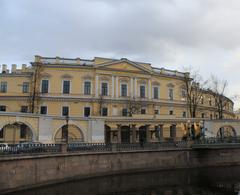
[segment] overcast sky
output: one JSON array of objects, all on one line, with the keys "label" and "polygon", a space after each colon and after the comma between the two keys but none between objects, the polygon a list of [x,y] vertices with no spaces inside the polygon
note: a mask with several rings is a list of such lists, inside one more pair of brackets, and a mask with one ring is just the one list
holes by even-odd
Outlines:
[{"label": "overcast sky", "polygon": [[96,56],[115,58],[127,58],[131,60],[149,62],[154,66],[180,70],[184,67],[191,66],[206,78],[213,74],[228,81],[228,96],[230,97],[236,94],[240,94],[240,63],[240,0],[234,0],[113,0],[0,0],[0,64],[28,63],[34,60],[34,55],[67,57],[72,58],[92,58]]}]

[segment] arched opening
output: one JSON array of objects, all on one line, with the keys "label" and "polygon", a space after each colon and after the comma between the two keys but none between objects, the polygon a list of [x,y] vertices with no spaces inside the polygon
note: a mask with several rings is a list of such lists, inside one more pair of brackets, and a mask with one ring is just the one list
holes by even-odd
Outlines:
[{"label": "arched opening", "polygon": [[130,143],[130,127],[128,126],[121,126],[121,143]]},{"label": "arched opening", "polygon": [[[66,132],[68,135],[67,138],[68,136],[68,143],[81,142],[85,141],[84,140],[84,137],[82,132],[80,128],[79,128],[75,125],[70,124],[67,126],[68,125],[63,125],[62,127],[58,129],[57,133],[56,133],[54,138],[55,142],[62,142],[66,135],[65,136]],[[67,129],[67,132],[66,131]]]},{"label": "arched opening", "polygon": [[140,127],[139,128],[139,141],[142,142],[146,142],[147,140],[147,126],[142,126]]},{"label": "arched opening", "polygon": [[111,143],[111,128],[107,125],[105,125],[105,142],[106,144]]},{"label": "arched opening", "polygon": [[231,126],[223,126],[221,127],[220,127],[217,133],[217,137],[222,139],[227,138],[233,138],[237,136],[236,133],[235,129]]},{"label": "arched opening", "polygon": [[11,144],[17,144],[23,142],[29,142],[33,141],[33,133],[30,127],[24,123],[20,122],[16,122],[14,123],[5,125],[1,130],[0,128],[0,142],[5,142]]}]

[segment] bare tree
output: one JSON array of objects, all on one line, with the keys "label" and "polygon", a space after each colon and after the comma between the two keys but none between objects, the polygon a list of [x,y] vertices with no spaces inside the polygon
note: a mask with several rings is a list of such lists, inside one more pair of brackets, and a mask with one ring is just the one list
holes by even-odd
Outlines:
[{"label": "bare tree", "polygon": [[204,86],[206,85],[207,81],[203,81],[203,80],[198,71],[191,71],[191,74],[190,72],[186,72],[184,78],[184,84],[185,96],[187,103],[189,111],[190,117],[195,119],[197,110],[203,96],[204,90]]},{"label": "bare tree", "polygon": [[229,100],[225,95],[228,84],[229,83],[225,80],[222,80],[218,78],[217,77],[212,75],[210,80],[210,84],[209,89],[211,91],[215,101],[215,105],[217,109],[219,119],[223,119],[224,118],[223,113],[226,106],[229,101]]}]

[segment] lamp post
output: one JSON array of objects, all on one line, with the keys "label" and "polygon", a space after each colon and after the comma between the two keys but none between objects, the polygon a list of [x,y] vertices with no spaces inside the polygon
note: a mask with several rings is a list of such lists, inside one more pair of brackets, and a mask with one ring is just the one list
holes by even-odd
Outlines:
[{"label": "lamp post", "polygon": [[187,129],[188,137],[191,137],[191,133],[190,126],[191,121],[189,120],[187,120]]},{"label": "lamp post", "polygon": [[66,125],[63,126],[62,131],[62,137],[63,143],[64,141],[67,145],[68,143],[68,129],[69,115],[66,115],[65,119],[66,121]]},{"label": "lamp post", "polygon": [[205,120],[203,118],[203,133],[202,131],[203,135],[203,138],[205,138]]}]

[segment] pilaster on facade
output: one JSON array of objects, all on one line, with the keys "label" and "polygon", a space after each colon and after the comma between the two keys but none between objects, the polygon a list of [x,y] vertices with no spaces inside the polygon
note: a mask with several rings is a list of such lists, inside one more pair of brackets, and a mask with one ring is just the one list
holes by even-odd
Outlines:
[{"label": "pilaster on facade", "polygon": [[148,83],[148,99],[149,99],[153,98],[151,96],[151,80],[149,78]]},{"label": "pilaster on facade", "polygon": [[115,77],[113,75],[112,77],[112,90],[111,97],[114,98],[115,96],[115,83],[114,80],[115,82]]},{"label": "pilaster on facade", "polygon": [[134,96],[134,92],[133,94],[134,88],[133,84],[134,86],[134,80],[131,76],[130,83],[130,89],[131,89],[130,93],[130,97],[133,98]]},{"label": "pilaster on facade", "polygon": [[134,90],[133,88],[134,94],[135,99],[137,96],[137,78],[135,76],[134,81]]},{"label": "pilaster on facade", "polygon": [[99,84],[99,77],[100,76],[96,75],[95,80],[95,97],[98,97],[99,96],[99,92],[98,88]]},{"label": "pilaster on facade", "polygon": [[115,85],[116,87],[115,86],[116,92],[116,98],[120,97],[119,96],[119,92],[118,94],[119,88],[118,90],[119,83],[118,82],[119,78],[120,77],[116,76],[116,81]]}]

